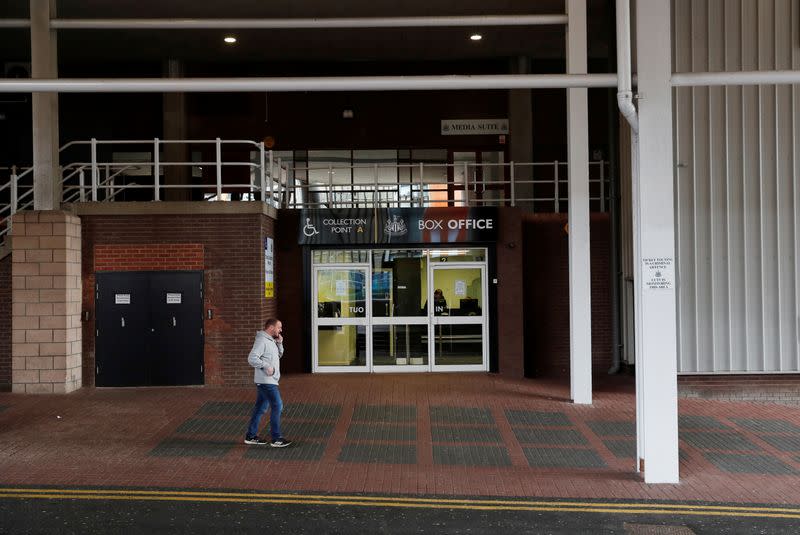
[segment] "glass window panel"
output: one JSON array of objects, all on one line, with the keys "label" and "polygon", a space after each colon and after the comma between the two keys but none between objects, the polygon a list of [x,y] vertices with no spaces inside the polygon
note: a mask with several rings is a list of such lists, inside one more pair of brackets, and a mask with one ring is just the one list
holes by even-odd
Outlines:
[{"label": "glass window panel", "polygon": [[374,184],[376,179],[374,166],[378,164],[377,175],[377,180],[378,184],[397,184],[397,150],[355,150],[353,153],[353,162],[354,166],[353,175],[355,184]]},{"label": "glass window panel", "polygon": [[337,250],[312,250],[312,263],[316,265],[321,264],[331,264],[360,263],[365,264],[369,262],[370,258],[370,251],[366,250],[335,249]]},{"label": "glass window panel", "polygon": [[427,343],[428,325],[374,325],[373,330],[373,364],[377,366],[390,365],[394,366],[417,365],[428,365],[428,350]]},{"label": "glass window panel", "polygon": [[347,325],[343,326],[318,326],[318,365],[323,367],[328,366],[366,366],[366,326]]},{"label": "glass window panel", "polygon": [[459,268],[455,269],[436,269],[433,273],[434,296],[441,291],[441,298],[434,298],[437,302],[437,306],[444,306],[450,316],[481,316],[483,308],[482,297],[482,280],[480,268]]},{"label": "glass window panel", "polygon": [[465,249],[431,249],[429,252],[432,263],[452,262],[475,261],[483,262],[486,257],[486,250],[481,248]]},{"label": "glass window panel", "polygon": [[351,152],[348,150],[308,150],[308,178],[310,183],[323,184],[329,184],[329,170],[331,170],[332,176],[332,180],[334,184],[351,184]]},{"label": "glass window panel", "polygon": [[343,269],[322,269],[317,272],[317,318],[361,318],[366,317],[366,275],[363,270]]},{"label": "glass window panel", "polygon": [[425,309],[427,273],[427,258],[422,250],[374,250],[372,254],[372,270],[373,274],[372,285],[372,311],[373,317],[417,317],[426,315]]},{"label": "glass window panel", "polygon": [[436,365],[483,365],[483,325],[434,325],[434,352]]}]

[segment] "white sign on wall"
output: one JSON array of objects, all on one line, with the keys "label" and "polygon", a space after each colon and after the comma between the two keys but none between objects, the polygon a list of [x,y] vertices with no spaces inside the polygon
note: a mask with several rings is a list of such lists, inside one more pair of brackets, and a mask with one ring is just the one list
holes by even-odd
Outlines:
[{"label": "white sign on wall", "polygon": [[182,294],[180,293],[167,293],[166,296],[166,304],[181,304],[182,302]]},{"label": "white sign on wall", "polygon": [[265,268],[265,297],[269,298],[274,297],[274,242],[272,238],[267,237],[265,240],[264,250]]},{"label": "white sign on wall", "polygon": [[652,257],[642,259],[643,265],[643,275],[644,289],[652,290],[667,289],[672,289],[674,285],[674,263],[672,258],[668,257]]},{"label": "white sign on wall", "polygon": [[441,120],[441,135],[476,135],[509,134],[508,118],[502,118],[500,119],[475,119],[457,120],[449,119]]},{"label": "white sign on wall", "polygon": [[130,304],[131,302],[131,298],[130,294],[115,294],[115,304]]}]

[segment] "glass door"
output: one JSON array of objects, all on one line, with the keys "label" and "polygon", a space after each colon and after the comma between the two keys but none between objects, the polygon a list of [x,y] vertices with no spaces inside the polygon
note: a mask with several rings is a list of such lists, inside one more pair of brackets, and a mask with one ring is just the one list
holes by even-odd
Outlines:
[{"label": "glass door", "polygon": [[313,372],[366,372],[371,370],[371,334],[369,326],[371,299],[370,270],[369,265],[324,265],[313,268],[312,283],[313,309],[312,332]]},{"label": "glass door", "polygon": [[437,265],[433,266],[428,287],[428,303],[433,305],[427,307],[430,325],[428,339],[430,353],[433,357],[432,367],[433,371],[477,371],[488,370],[488,322],[486,276],[484,264],[468,263],[449,263],[445,265]]},{"label": "glass door", "polygon": [[372,302],[372,352],[373,372],[430,372],[430,363],[428,347],[428,317],[425,308],[425,286],[428,276],[428,258],[421,250],[387,250],[373,253],[371,298]]}]

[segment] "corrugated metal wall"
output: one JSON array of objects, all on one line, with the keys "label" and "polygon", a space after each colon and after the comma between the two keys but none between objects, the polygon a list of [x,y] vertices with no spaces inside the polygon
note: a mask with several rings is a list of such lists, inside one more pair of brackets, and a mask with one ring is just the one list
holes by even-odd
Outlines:
[{"label": "corrugated metal wall", "polygon": [[[679,373],[726,372],[796,372],[800,370],[800,285],[797,259],[800,245],[800,86],[748,86],[681,88],[675,89],[676,227]],[[800,69],[800,0],[673,0],[674,72]]]}]

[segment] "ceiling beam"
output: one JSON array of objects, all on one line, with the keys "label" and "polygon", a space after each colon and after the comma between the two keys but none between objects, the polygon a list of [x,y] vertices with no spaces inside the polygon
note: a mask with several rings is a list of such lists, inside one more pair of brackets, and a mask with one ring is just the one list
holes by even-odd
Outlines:
[{"label": "ceiling beam", "polygon": [[[51,23],[52,29],[155,30],[199,29],[312,29],[351,28],[409,28],[432,27],[460,27],[566,25],[568,16],[561,14],[532,15],[452,16],[408,17],[354,18],[258,18],[236,19],[180,19],[176,18],[64,19],[54,18]],[[29,27],[31,23],[26,19],[0,19],[0,28]]]},{"label": "ceiling beam", "polygon": [[346,77],[226,78],[203,78],[165,79],[161,78],[52,79],[0,79],[0,93],[53,92],[65,93],[174,92],[233,92],[364,91],[451,90],[519,89],[532,88],[617,87],[617,74],[534,74],[530,75],[477,75],[425,76]]}]

